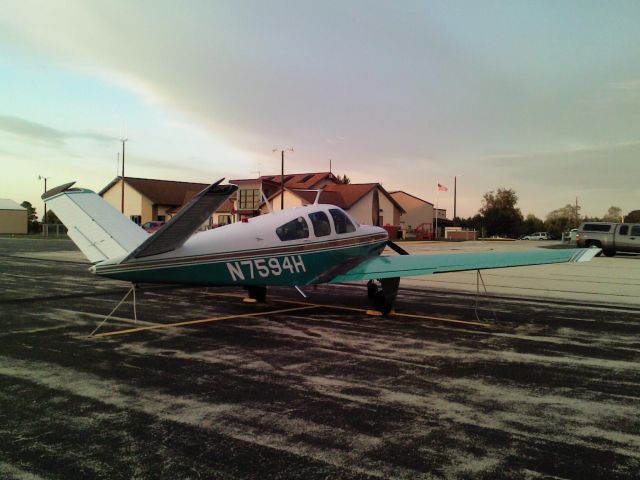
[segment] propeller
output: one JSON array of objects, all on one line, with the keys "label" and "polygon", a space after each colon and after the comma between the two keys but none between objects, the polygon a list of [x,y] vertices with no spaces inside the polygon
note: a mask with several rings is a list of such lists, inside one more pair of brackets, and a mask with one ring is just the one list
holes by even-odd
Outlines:
[{"label": "propeller", "polygon": [[401,247],[394,242],[390,240],[387,240],[387,246],[393,250],[400,255],[409,255],[409,253]]}]

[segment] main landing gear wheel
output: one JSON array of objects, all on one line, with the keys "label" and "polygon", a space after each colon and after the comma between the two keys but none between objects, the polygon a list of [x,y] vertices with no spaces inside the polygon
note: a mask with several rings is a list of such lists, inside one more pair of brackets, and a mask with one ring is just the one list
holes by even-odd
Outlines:
[{"label": "main landing gear wheel", "polygon": [[246,287],[249,298],[259,302],[265,302],[266,299],[267,289],[265,286],[257,286],[254,285]]},{"label": "main landing gear wheel", "polygon": [[388,315],[391,311],[393,306],[393,302],[386,297],[383,291],[378,291],[374,297],[374,308],[380,312],[384,315]]},{"label": "main landing gear wheel", "polygon": [[374,280],[369,280],[367,284],[367,294],[370,299],[374,299],[379,290],[378,286]]},{"label": "main landing gear wheel", "polygon": [[383,315],[388,315],[392,310],[394,302],[396,298],[400,279],[396,277],[394,278],[387,278],[379,280],[381,287],[380,289],[376,281],[372,280],[367,283],[367,290],[369,297],[373,299],[374,306],[375,310]]}]

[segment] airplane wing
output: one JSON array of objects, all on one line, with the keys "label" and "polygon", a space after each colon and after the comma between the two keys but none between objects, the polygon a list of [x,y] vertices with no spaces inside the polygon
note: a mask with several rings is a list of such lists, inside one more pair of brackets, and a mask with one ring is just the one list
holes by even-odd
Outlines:
[{"label": "airplane wing", "polygon": [[347,272],[334,277],[329,283],[335,283],[364,280],[424,275],[449,272],[502,268],[519,266],[588,261],[600,252],[596,247],[585,249],[540,249],[516,252],[492,252],[449,254],[386,256],[380,256],[366,260]]},{"label": "airplane wing", "polygon": [[174,250],[182,245],[222,204],[225,200],[237,190],[237,185],[228,185],[220,186],[222,179],[203,190],[199,193],[169,221],[127,256],[121,263],[125,263],[131,259],[155,255]]}]

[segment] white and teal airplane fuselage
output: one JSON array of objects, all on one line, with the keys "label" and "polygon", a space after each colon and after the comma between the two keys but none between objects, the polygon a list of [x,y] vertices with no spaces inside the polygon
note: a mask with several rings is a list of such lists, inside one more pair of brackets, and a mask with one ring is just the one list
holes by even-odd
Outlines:
[{"label": "white and teal airplane fuselage", "polygon": [[[388,240],[386,230],[373,226],[361,225],[347,216],[353,226],[353,232],[336,233],[331,210],[338,210],[346,217],[346,213],[334,206],[317,204],[278,211],[214,229],[195,233],[181,246],[175,250],[148,257],[135,258],[123,264],[124,256],[103,261],[91,268],[94,273],[112,278],[136,283],[157,282],[209,285],[307,285],[328,282],[338,274],[346,272],[366,259],[380,255]],[[276,233],[277,228],[292,222],[307,223],[306,237],[282,241]],[[315,232],[310,215],[323,214],[329,224],[330,231]]]},{"label": "white and teal airplane fuselage", "polygon": [[[199,232],[200,227],[238,188],[234,185],[221,185],[221,179],[199,193],[156,233],[150,235],[108,204],[91,190],[72,188],[73,183],[54,188],[43,195],[43,199],[67,227],[69,236],[93,264],[90,270],[95,274],[132,283],[171,283],[197,285],[236,285],[245,287],[252,298],[264,301],[268,285],[301,286],[315,284],[368,280],[368,292],[383,313],[389,312],[396,296],[400,277],[459,271],[554,263],[586,261],[598,253],[599,249],[540,249],[516,252],[487,252],[464,254],[409,255],[388,239],[387,232],[379,227],[359,224],[340,208],[332,205],[313,204],[258,216],[216,229]],[[397,256],[380,256],[387,245],[403,255]]]}]

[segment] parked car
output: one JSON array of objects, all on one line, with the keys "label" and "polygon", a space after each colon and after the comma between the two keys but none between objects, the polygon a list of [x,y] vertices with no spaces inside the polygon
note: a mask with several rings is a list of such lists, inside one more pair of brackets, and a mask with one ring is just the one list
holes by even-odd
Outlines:
[{"label": "parked car", "polygon": [[521,239],[526,240],[549,240],[550,238],[548,233],[546,232],[536,232],[531,234],[523,236]]},{"label": "parked car", "polygon": [[150,221],[143,224],[142,228],[149,233],[153,233],[160,229],[165,223],[166,222],[160,221]]},{"label": "parked car", "polygon": [[640,253],[640,223],[628,224],[624,224],[608,222],[586,222],[581,224],[576,234],[577,246],[581,248],[587,247],[601,248],[604,255],[609,256],[614,256],[616,252],[631,252]]}]

